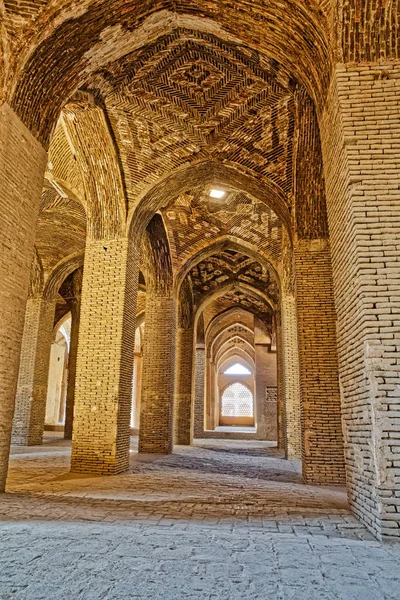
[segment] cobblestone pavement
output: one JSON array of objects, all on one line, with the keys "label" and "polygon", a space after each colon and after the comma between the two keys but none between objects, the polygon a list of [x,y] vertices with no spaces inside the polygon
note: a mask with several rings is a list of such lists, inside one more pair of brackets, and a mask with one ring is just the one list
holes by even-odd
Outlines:
[{"label": "cobblestone pavement", "polygon": [[75,475],[68,472],[70,447],[55,435],[41,447],[13,449],[7,494],[0,495],[0,599],[83,599],[244,600],[273,598],[279,600],[400,600],[400,545],[378,543],[349,513],[344,489],[307,486],[301,482],[299,463],[282,460],[277,450],[267,443],[200,440],[195,447],[179,447],[172,456],[137,456],[133,439],[130,473],[114,477]]}]

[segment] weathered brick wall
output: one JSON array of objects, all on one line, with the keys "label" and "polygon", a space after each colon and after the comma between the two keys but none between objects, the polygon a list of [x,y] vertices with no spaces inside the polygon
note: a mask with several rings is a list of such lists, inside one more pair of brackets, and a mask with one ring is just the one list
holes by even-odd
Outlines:
[{"label": "weathered brick wall", "polygon": [[298,240],[295,249],[296,277],[296,291],[300,373],[302,435],[302,466],[304,481],[312,483],[345,484],[344,450],[343,445],[336,337],[336,316],[334,304],[330,249],[327,240]]},{"label": "weathered brick wall", "polygon": [[176,444],[189,445],[193,442],[193,396],[192,392],[193,378],[193,365],[194,347],[193,328],[185,328],[181,327],[177,329],[176,350],[176,373],[175,390],[174,413],[174,438]]},{"label": "weathered brick wall", "polygon": [[400,470],[398,458],[400,449],[399,288],[400,180],[400,64],[389,64],[354,66],[337,66],[321,123],[334,282],[338,327],[338,345],[349,495],[352,508],[368,527],[379,535],[400,536]]},{"label": "weathered brick wall", "polygon": [[20,353],[34,242],[36,223],[46,161],[46,153],[7,105],[1,105],[0,110],[0,204],[1,211],[0,226],[0,381],[0,420],[2,424],[2,432],[0,438],[0,491],[4,490],[7,471],[12,422],[19,367]]},{"label": "weathered brick wall", "polygon": [[87,240],[82,288],[75,396],[75,408],[71,468],[74,472],[93,472],[105,474],[113,474],[127,470],[129,463],[130,423],[134,353],[136,305],[139,267],[139,256],[133,245],[126,239],[109,240]]},{"label": "weathered brick wall", "polygon": [[41,298],[29,298],[27,302],[20,358],[20,364],[12,432],[12,443],[19,445],[40,445],[42,441],[45,419],[49,370],[55,309],[55,301],[46,301]]},{"label": "weathered brick wall", "polygon": [[194,437],[201,437],[204,430],[204,411],[205,389],[206,356],[204,344],[196,344],[195,354],[194,405]]},{"label": "weathered brick wall", "polygon": [[288,459],[300,459],[302,454],[301,450],[302,446],[300,400],[300,375],[298,343],[297,321],[296,300],[294,295],[286,294],[282,294],[281,307],[282,331],[283,384],[284,392],[284,419],[285,441],[285,454]]}]

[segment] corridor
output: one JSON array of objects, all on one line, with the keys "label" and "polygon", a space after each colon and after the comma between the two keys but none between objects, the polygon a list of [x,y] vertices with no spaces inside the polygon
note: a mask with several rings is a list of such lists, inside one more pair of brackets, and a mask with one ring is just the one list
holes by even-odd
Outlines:
[{"label": "corridor", "polygon": [[53,432],[40,447],[13,448],[7,492],[0,497],[0,537],[3,550],[0,560],[0,598],[24,600],[47,598],[66,598],[66,589],[70,598],[106,600],[126,598],[176,600],[294,599],[349,600],[396,600],[399,587],[400,547],[378,543],[349,512],[344,488],[305,485],[301,480],[299,461],[284,461],[272,443],[255,441],[197,440],[194,447],[178,447],[170,456],[136,454],[137,438],[131,438],[131,465],[128,473],[111,477],[69,473],[70,444]]}]

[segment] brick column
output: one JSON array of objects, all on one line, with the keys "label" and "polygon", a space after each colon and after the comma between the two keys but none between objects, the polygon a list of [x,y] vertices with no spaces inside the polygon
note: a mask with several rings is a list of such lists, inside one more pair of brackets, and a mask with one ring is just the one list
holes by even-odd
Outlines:
[{"label": "brick column", "polygon": [[77,359],[78,343],[80,316],[80,297],[74,298],[70,301],[71,317],[71,324],[70,343],[68,363],[68,376],[66,400],[64,434],[64,439],[71,440],[73,431],[74,406],[75,400],[76,371]]},{"label": "brick column", "polygon": [[20,353],[28,291],[30,268],[32,261],[34,240],[45,166],[47,157],[44,150],[10,108],[5,104],[0,107],[0,255],[1,259],[0,264],[0,491],[4,491],[7,472],[13,415],[19,368]]},{"label": "brick column", "polygon": [[147,293],[145,315],[145,328],[143,358],[142,385],[139,439],[139,452],[165,454],[171,453],[173,446],[173,410],[174,388],[175,348],[175,312],[176,306],[172,297],[159,295],[155,289],[148,289]]},{"label": "brick column", "polygon": [[174,410],[175,414],[175,443],[182,445],[190,445],[193,441],[193,396],[192,392],[193,376],[193,363],[194,347],[193,328],[179,328],[177,331],[177,341],[176,348],[177,354],[176,367],[175,402]]},{"label": "brick column", "polygon": [[330,249],[327,240],[298,240],[295,249],[296,277],[296,296],[297,302],[301,400],[303,441],[302,448],[302,456],[303,478],[310,483],[345,484],[344,452],[341,419],[341,403],[339,385],[336,334],[336,315],[334,305]]},{"label": "brick column", "polygon": [[42,441],[45,419],[48,382],[51,347],[52,343],[55,309],[55,301],[46,301],[41,298],[29,298],[27,302],[24,328],[20,359],[20,365],[14,413],[12,436],[12,443],[18,445],[40,445]]},{"label": "brick column", "polygon": [[132,388],[139,253],[129,243],[127,239],[99,240],[88,239],[86,245],[82,290],[76,376],[74,420],[71,468],[73,472],[89,472],[105,474],[114,474],[126,470],[129,465],[130,423]]},{"label": "brick column", "polygon": [[195,374],[194,397],[194,438],[202,437],[204,430],[205,395],[205,364],[206,360],[204,344],[196,344],[195,359]]},{"label": "brick column", "polygon": [[284,419],[284,392],[283,369],[282,335],[281,319],[280,314],[276,313],[276,341],[277,363],[277,442],[278,448],[283,449],[285,446]]},{"label": "brick column", "polygon": [[285,454],[287,459],[301,459],[301,420],[300,397],[299,361],[298,342],[296,300],[294,296],[287,293],[282,295],[281,309],[282,329],[283,384],[284,390],[284,419],[285,441]]},{"label": "brick column", "polygon": [[321,124],[336,309],[338,322],[338,346],[349,496],[352,508],[368,527],[379,536],[400,537],[400,460],[400,361],[399,357],[400,287],[400,189],[400,66],[399,62],[387,64],[354,66],[337,65]]}]

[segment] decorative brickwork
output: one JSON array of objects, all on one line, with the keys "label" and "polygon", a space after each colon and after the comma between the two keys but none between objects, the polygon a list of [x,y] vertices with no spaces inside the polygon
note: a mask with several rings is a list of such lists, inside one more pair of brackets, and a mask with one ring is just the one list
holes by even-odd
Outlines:
[{"label": "decorative brickwork", "polygon": [[40,298],[29,298],[27,302],[25,319],[20,358],[20,365],[13,422],[12,443],[19,445],[41,445],[45,420],[50,354],[52,341],[55,309],[55,301],[45,301]]},{"label": "decorative brickwork", "polygon": [[46,159],[46,153],[7,105],[1,105],[0,110],[0,203],[1,210],[0,227],[0,354],[0,420],[1,424],[0,445],[0,491],[4,491],[7,472],[12,423],[19,367],[20,353],[29,283],[29,271],[32,263],[35,231]]},{"label": "decorative brickwork", "polygon": [[298,240],[295,250],[296,276],[296,290],[300,371],[302,435],[302,461],[303,475],[306,482],[319,483],[345,484],[344,456],[336,338],[336,316],[333,298],[333,288],[330,249],[326,240]]},{"label": "decorative brickwork", "polygon": [[86,246],[81,305],[76,379],[74,425],[71,467],[72,471],[112,474],[127,470],[129,462],[130,421],[134,354],[136,304],[139,268],[139,254],[127,239],[114,240],[88,240]]},{"label": "decorative brickwork", "polygon": [[400,67],[397,63],[375,66],[338,66],[331,88],[328,105],[322,120],[322,134],[336,306],[338,322],[338,345],[349,495],[353,509],[366,525],[378,535],[400,536],[399,493],[399,391],[399,234],[400,228],[399,193]]}]

